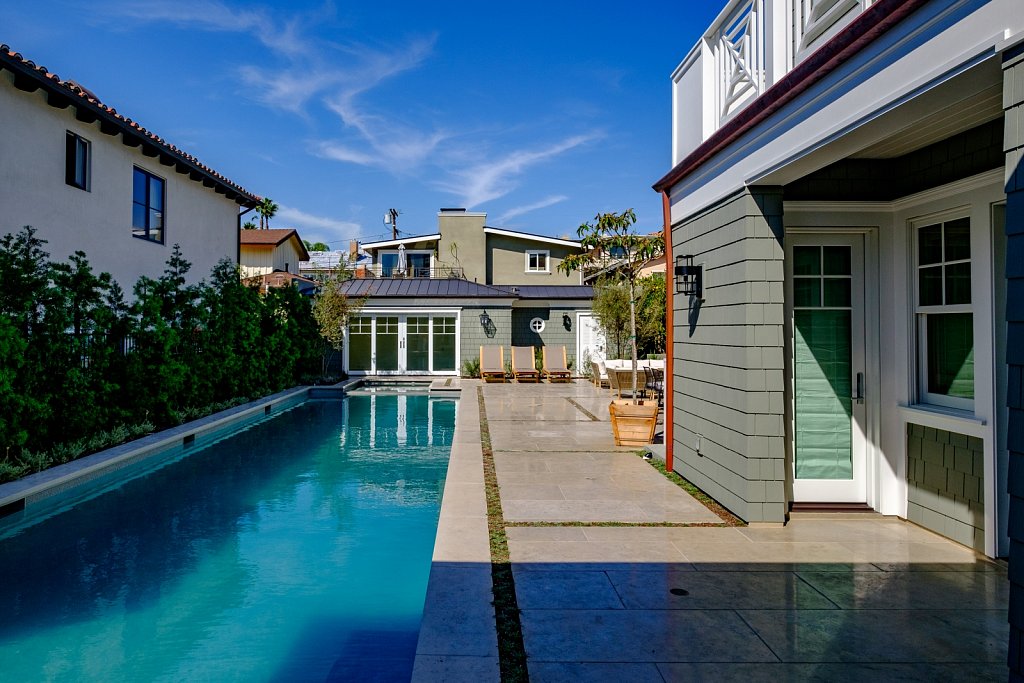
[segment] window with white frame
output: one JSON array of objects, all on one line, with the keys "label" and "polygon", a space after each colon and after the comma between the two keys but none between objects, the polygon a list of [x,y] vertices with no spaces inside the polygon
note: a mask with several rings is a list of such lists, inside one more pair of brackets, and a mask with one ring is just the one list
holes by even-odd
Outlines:
[{"label": "window with white frame", "polygon": [[916,303],[918,350],[918,394],[919,402],[969,410],[973,410],[974,390],[974,350],[971,278],[970,219],[965,216],[915,223],[917,280]]},{"label": "window with white frame", "polygon": [[525,269],[527,273],[550,273],[549,267],[550,255],[549,250],[528,250],[526,253],[526,265]]}]

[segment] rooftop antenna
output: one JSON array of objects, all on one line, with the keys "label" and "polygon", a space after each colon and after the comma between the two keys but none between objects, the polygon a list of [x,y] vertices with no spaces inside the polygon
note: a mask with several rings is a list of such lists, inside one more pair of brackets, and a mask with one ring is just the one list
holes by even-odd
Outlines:
[{"label": "rooftop antenna", "polygon": [[384,214],[383,223],[391,226],[392,230],[392,238],[393,240],[397,239],[398,232],[397,227],[397,218],[400,212],[392,207]]}]

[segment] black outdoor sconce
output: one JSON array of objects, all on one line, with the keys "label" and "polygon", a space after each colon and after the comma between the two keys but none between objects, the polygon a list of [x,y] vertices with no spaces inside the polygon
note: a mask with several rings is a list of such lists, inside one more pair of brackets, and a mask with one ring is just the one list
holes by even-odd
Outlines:
[{"label": "black outdoor sconce", "polygon": [[479,320],[481,325],[484,329],[488,329],[491,324],[491,320],[487,312],[485,311],[479,315]]},{"label": "black outdoor sconce", "polygon": [[564,312],[562,318],[563,316],[563,327],[567,330],[571,330],[571,319],[570,315],[566,312]]},{"label": "black outdoor sconce", "polygon": [[693,255],[681,255],[676,258],[674,273],[675,279],[676,293],[691,296],[700,299],[702,296],[702,266],[693,264]]}]

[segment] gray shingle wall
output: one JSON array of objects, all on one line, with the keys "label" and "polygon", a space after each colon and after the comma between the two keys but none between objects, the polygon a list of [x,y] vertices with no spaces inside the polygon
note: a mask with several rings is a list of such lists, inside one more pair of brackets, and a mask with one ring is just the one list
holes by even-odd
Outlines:
[{"label": "gray shingle wall", "polygon": [[691,253],[704,269],[704,304],[692,304],[682,296],[675,297],[674,328],[675,379],[674,383],[675,469],[747,522],[783,522],[786,513],[785,480],[784,404],[782,188],[749,187],[710,209],[680,222],[672,231],[673,257]]},{"label": "gray shingle wall", "polygon": [[[461,358],[459,369],[461,374],[463,365],[467,360],[479,359],[480,345],[501,345],[505,347],[505,355],[508,359],[512,325],[512,308],[507,306],[503,307],[486,306],[488,307],[463,307],[461,314],[461,331],[460,347]],[[479,315],[486,311],[491,320],[491,325],[486,332],[479,320]]]},{"label": "gray shingle wall", "polygon": [[984,477],[983,444],[981,439],[918,425],[910,424],[907,429],[908,479],[908,519],[976,550],[984,553]]},{"label": "gray shingle wall", "polygon": [[[567,358],[572,364],[573,372],[579,372],[576,363],[576,336],[577,312],[591,310],[587,308],[560,306],[553,302],[551,307],[525,307],[512,309],[512,324],[511,343],[518,346],[540,346],[565,345]],[[530,327],[530,322],[535,316],[545,320],[545,329],[540,333],[534,332]],[[571,323],[567,328],[562,315],[567,313]]]},{"label": "gray shingle wall", "polygon": [[1009,606],[1010,638],[1008,663],[1011,675],[1020,678],[1024,673],[1024,385],[1024,255],[1024,170],[1021,165],[1024,154],[1024,48],[1019,48],[1004,54],[1003,106],[1004,110],[1004,149],[1006,153],[1006,188],[1007,196],[1006,219],[1007,251],[1006,261],[1007,295],[1006,299],[1008,387],[1008,439],[1009,459],[1008,486],[1010,498],[1009,530],[1010,542],[1009,576],[1011,583]]}]

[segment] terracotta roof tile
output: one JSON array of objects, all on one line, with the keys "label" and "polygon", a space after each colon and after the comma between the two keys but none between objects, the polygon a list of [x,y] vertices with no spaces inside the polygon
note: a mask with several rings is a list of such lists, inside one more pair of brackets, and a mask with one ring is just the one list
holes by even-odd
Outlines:
[{"label": "terracotta roof tile", "polygon": [[261,200],[261,197],[250,192],[201,162],[195,157],[176,147],[131,119],[120,114],[112,107],[100,101],[93,92],[70,80],[63,80],[55,74],[25,58],[20,53],[12,51],[8,45],[2,44],[0,48],[0,69],[6,68],[14,72],[16,79],[21,75],[38,80],[37,86],[66,97],[77,107],[92,109],[97,116],[111,122],[130,134],[141,136],[147,142],[166,152],[173,158],[230,188],[243,199],[240,203],[247,205],[253,205]]}]

